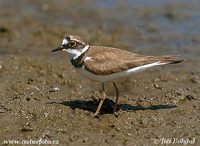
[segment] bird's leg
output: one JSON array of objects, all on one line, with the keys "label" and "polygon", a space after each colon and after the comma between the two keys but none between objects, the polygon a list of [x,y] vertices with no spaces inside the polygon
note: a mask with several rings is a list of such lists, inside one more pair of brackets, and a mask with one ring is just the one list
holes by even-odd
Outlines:
[{"label": "bird's leg", "polygon": [[118,106],[119,92],[119,91],[115,83],[116,82],[113,82],[114,88],[115,86],[116,93],[115,102],[114,113],[116,114]]},{"label": "bird's leg", "polygon": [[98,116],[99,113],[104,101],[106,97],[106,95],[104,87],[104,83],[102,83],[102,96],[100,98],[100,102],[96,111],[94,115],[95,117]]}]

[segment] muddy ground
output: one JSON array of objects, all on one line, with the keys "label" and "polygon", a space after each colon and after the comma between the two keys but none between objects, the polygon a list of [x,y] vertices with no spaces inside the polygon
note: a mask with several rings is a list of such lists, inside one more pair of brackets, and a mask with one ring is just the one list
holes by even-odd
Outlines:
[{"label": "muddy ground", "polygon": [[[0,7],[0,118],[0,143],[6,145],[12,145],[5,142],[5,140],[46,140],[55,141],[61,145],[93,145],[140,146],[163,145],[167,143],[174,146],[179,145],[187,144],[187,140],[195,143],[187,145],[200,145],[200,67],[199,63],[200,47],[200,1],[149,1],[130,1],[126,3],[109,1],[92,1],[88,0],[80,1],[42,1],[36,0],[32,1],[20,0],[16,1],[8,0],[0,0]],[[92,118],[99,102],[92,101],[92,97],[98,98],[98,92],[101,87],[99,83],[88,80],[78,74],[69,63],[67,53],[53,53],[49,52],[61,43],[62,37],[65,33],[83,35],[90,44],[113,46],[127,50],[150,55],[179,54],[186,60],[182,64],[157,67],[124,79],[120,79],[116,82],[120,90],[120,109],[117,117],[113,115],[114,90],[110,82],[106,86],[108,97],[104,105],[99,118]],[[55,88],[59,88],[59,92],[50,92]],[[179,142],[172,141],[177,138]]]}]

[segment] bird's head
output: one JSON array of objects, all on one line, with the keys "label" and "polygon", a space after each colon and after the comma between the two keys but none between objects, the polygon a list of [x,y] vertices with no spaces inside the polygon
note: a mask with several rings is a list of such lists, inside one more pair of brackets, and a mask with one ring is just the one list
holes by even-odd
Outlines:
[{"label": "bird's head", "polygon": [[61,45],[56,48],[52,50],[52,52],[63,51],[69,52],[68,53],[71,59],[72,58],[77,57],[81,55],[83,53],[89,49],[89,45],[85,43],[81,37],[80,36],[72,35],[69,35],[65,36],[61,44]]}]

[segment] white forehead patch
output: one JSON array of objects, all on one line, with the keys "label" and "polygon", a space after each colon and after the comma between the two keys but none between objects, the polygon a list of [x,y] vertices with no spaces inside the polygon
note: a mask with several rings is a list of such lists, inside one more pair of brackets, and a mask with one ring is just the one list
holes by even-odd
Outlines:
[{"label": "white forehead patch", "polygon": [[64,38],[62,44],[63,45],[67,45],[69,43],[67,39]]}]

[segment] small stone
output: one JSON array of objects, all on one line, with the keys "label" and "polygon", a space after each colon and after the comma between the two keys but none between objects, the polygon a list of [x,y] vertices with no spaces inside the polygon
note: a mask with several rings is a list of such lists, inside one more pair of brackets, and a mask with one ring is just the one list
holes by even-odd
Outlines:
[{"label": "small stone", "polygon": [[114,130],[119,131],[120,131],[120,128],[113,124],[109,127],[116,129]]},{"label": "small stone", "polygon": [[30,101],[30,98],[29,97],[24,100],[29,101]]},{"label": "small stone", "polygon": [[83,143],[86,143],[88,141],[88,137],[84,137],[82,140]]},{"label": "small stone", "polygon": [[0,64],[0,70],[4,69],[3,68],[3,65]]},{"label": "small stone", "polygon": [[120,115],[116,112],[114,112],[114,116],[117,117]]},{"label": "small stone", "polygon": [[48,4],[44,4],[42,7],[42,8],[44,11],[48,11],[50,7]]},{"label": "small stone", "polygon": [[46,117],[48,117],[49,113],[47,112],[45,112],[44,115]]},{"label": "small stone", "polygon": [[27,83],[30,84],[34,81],[33,80],[32,78],[28,78],[28,79]]},{"label": "small stone", "polygon": [[52,92],[59,92],[61,90],[57,87],[49,89],[48,93],[49,91],[49,93]]},{"label": "small stone", "polygon": [[171,20],[174,20],[176,16],[175,15],[175,14],[171,12],[168,12],[164,14],[165,17]]},{"label": "small stone", "polygon": [[9,32],[8,28],[4,27],[5,26],[0,26],[0,33],[4,34],[2,33],[8,33]]},{"label": "small stone", "polygon": [[157,84],[153,84],[153,87],[157,89],[162,89],[162,87]]},{"label": "small stone", "polygon": [[199,78],[193,78],[189,80],[193,83],[200,83],[200,82]]},{"label": "small stone", "polygon": [[[33,85],[29,85],[28,88],[29,89],[33,89],[37,91],[41,91],[40,90],[37,86]],[[35,93],[32,92],[31,94],[33,95]]]},{"label": "small stone", "polygon": [[0,109],[0,113],[5,113],[5,111]]},{"label": "small stone", "polygon": [[113,124],[109,127],[113,128],[117,127]]},{"label": "small stone", "polygon": [[195,100],[195,98],[191,95],[187,95],[186,98],[188,100]]},{"label": "small stone", "polygon": [[34,130],[30,127],[24,127],[20,129],[22,130],[20,131],[25,132],[30,132]]}]

